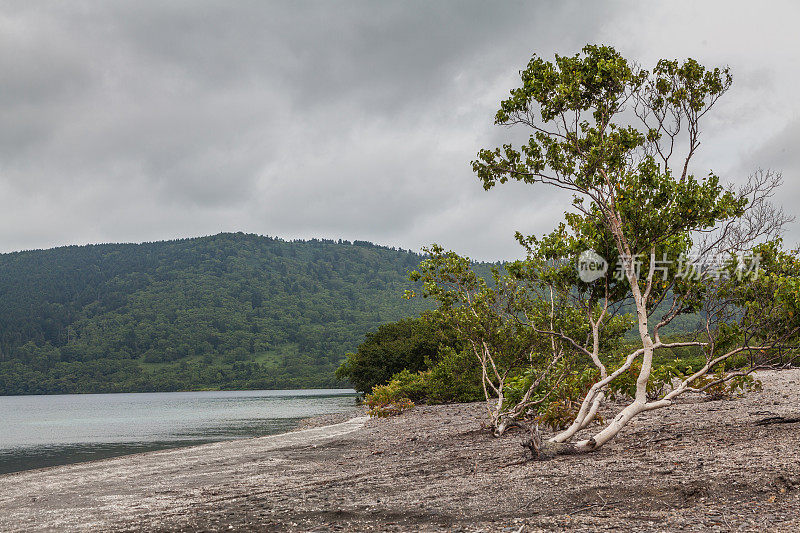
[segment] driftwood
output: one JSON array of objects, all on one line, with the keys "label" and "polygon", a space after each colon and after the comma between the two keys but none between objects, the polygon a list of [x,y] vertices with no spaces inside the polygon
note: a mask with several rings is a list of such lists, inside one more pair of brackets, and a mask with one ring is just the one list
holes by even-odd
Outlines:
[{"label": "driftwood", "polygon": [[754,424],[758,426],[763,426],[775,424],[796,423],[800,422],[800,417],[771,416],[759,420]]}]

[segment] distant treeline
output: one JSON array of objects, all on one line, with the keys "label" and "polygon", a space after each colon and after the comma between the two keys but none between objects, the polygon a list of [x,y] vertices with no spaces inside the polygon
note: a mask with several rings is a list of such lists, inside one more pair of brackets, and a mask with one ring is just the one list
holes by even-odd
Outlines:
[{"label": "distant treeline", "polygon": [[338,365],[377,325],[420,313],[427,302],[402,300],[404,290],[412,287],[407,275],[420,261],[419,254],[364,242],[322,240],[294,241],[239,233],[155,243],[73,246],[0,255],[0,394],[99,392],[318,387],[344,385],[333,376]]}]

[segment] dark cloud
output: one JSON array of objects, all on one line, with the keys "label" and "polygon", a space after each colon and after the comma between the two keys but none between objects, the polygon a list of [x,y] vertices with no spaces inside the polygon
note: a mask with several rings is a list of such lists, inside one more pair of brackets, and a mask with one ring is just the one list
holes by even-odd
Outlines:
[{"label": "dark cloud", "polygon": [[282,236],[364,239],[413,249],[434,241],[479,258],[508,258],[517,254],[513,231],[542,232],[551,228],[567,206],[560,194],[513,184],[484,193],[468,165],[479,148],[498,144],[514,132],[491,127],[496,106],[532,54],[575,53],[585,42],[606,42],[645,62],[664,56],[698,55],[701,59],[731,64],[743,83],[711,125],[702,163],[739,176],[770,135],[779,137],[770,143],[791,145],[788,133],[782,137],[787,108],[797,105],[782,88],[793,76],[780,67],[792,58],[790,13],[781,13],[786,29],[748,28],[728,15],[733,9],[693,8],[691,18],[679,7],[645,9],[634,3],[530,2],[100,2],[6,3],[0,10],[0,189],[6,207],[0,215],[0,250],[9,250],[83,242],[151,240],[238,230]]}]

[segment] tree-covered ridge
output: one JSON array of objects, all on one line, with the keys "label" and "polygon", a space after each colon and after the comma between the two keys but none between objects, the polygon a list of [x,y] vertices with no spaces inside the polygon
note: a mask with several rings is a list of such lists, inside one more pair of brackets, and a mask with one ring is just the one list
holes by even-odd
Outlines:
[{"label": "tree-covered ridge", "polygon": [[362,242],[319,240],[289,242],[274,238],[239,233],[152,243],[75,246],[0,255],[0,394],[173,390],[207,388],[280,388],[342,385],[332,375],[347,351],[352,351],[367,333],[383,323],[418,314],[426,303],[405,301],[400,295],[411,286],[407,273],[421,261],[418,254]]}]

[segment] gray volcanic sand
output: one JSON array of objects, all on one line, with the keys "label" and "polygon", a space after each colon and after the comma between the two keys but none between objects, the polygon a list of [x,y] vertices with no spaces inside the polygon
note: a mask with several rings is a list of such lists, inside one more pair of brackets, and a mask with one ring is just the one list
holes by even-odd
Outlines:
[{"label": "gray volcanic sand", "polygon": [[394,418],[354,421],[277,436],[136,455],[89,463],[0,476],[0,530],[211,531],[539,531],[543,530],[704,531],[800,531],[800,423],[757,426],[755,422],[769,416],[800,416],[800,369],[759,373],[765,391],[730,400],[704,401],[690,394],[673,407],[643,414],[602,450],[585,456],[563,456],[547,462],[523,462],[526,452],[519,444],[521,432],[494,439],[482,426],[483,404],[421,406]]}]

